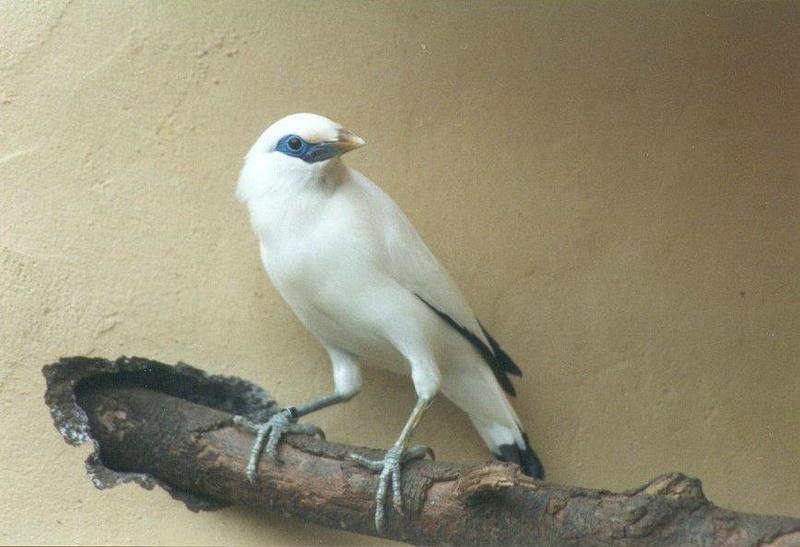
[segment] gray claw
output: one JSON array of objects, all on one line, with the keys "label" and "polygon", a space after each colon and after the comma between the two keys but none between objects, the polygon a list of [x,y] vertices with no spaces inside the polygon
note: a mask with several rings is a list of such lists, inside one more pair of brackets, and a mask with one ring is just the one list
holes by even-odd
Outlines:
[{"label": "gray claw", "polygon": [[321,429],[311,424],[297,423],[290,410],[284,409],[271,417],[266,423],[255,423],[242,416],[234,416],[233,424],[249,431],[257,436],[251,451],[246,470],[248,480],[253,486],[257,483],[257,468],[262,453],[270,455],[278,462],[283,463],[276,450],[282,436],[286,433],[300,433],[310,435],[318,435],[324,439],[324,434]]},{"label": "gray claw", "polygon": [[402,483],[401,468],[404,463],[414,459],[424,458],[427,453],[433,457],[433,452],[429,447],[421,446],[415,446],[405,451],[402,447],[394,446],[386,452],[385,458],[378,460],[374,460],[358,454],[353,453],[349,455],[350,459],[356,463],[369,469],[374,472],[380,472],[376,494],[375,524],[378,533],[382,533],[384,520],[386,495],[390,482],[392,489],[392,505],[398,514],[403,515],[401,487]]}]

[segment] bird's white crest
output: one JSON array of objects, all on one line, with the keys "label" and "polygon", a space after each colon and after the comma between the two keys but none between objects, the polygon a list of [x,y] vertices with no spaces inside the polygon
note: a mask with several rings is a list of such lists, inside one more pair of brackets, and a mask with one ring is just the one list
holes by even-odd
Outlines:
[{"label": "bird's white crest", "polygon": [[286,116],[275,122],[265,130],[248,153],[247,158],[260,153],[267,153],[273,151],[279,139],[288,134],[298,135],[307,141],[315,143],[336,139],[338,132],[343,126],[325,117],[309,113],[297,113]]}]

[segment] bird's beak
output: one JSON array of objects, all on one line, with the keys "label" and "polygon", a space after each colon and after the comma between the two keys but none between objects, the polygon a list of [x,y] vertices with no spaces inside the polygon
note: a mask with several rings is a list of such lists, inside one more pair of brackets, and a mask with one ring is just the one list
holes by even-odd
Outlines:
[{"label": "bird's beak", "polygon": [[337,139],[331,142],[331,146],[340,154],[343,154],[361,147],[366,144],[365,140],[360,137],[351,131],[343,128],[338,131]]}]

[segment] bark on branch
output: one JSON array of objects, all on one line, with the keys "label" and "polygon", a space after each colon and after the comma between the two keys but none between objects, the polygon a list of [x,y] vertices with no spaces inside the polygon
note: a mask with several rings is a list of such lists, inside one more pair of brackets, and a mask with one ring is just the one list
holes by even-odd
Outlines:
[{"label": "bark on branch", "polygon": [[[45,398],[59,432],[73,445],[92,440],[97,448],[86,464],[92,479],[102,489],[132,479],[149,488],[158,483],[193,509],[207,509],[228,504],[245,504],[323,525],[376,536],[373,521],[376,476],[349,462],[347,454],[353,451],[376,457],[379,451],[345,446],[297,435],[288,436],[278,449],[282,463],[266,458],[261,461],[258,486],[250,486],[244,472],[253,437],[231,426],[232,412],[262,420],[278,408],[265,391],[243,380],[209,375],[186,365],[171,366],[144,359],[122,358],[115,361],[76,357],[43,368],[48,387]],[[620,493],[549,484],[526,478],[515,466],[503,464],[458,465],[420,460],[407,465],[403,478],[405,517],[388,510],[384,537],[417,544],[525,545],[645,545],[800,545],[800,519],[739,513],[714,506],[703,494],[699,480],[676,473],[660,476],[640,488]]]}]

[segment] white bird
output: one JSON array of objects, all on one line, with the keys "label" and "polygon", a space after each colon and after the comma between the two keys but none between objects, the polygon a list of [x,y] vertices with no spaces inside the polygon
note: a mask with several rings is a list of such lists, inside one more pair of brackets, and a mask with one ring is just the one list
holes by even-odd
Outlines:
[{"label": "white bird", "polygon": [[260,453],[273,453],[283,432],[314,433],[315,427],[297,422],[298,418],[325,407],[352,399],[362,387],[360,363],[392,367],[411,376],[419,399],[398,439],[382,460],[372,461],[354,454],[351,459],[381,473],[378,484],[375,519],[378,530],[382,528],[386,490],[391,483],[395,510],[401,512],[400,473],[402,462],[425,455],[426,447],[407,448],[410,437],[436,394],[440,391],[468,414],[477,431],[498,459],[518,463],[527,474],[542,479],[544,470],[504,392],[515,395],[508,374],[522,375],[519,369],[477,320],[466,299],[395,202],[369,179],[344,164],[340,155],[365,145],[365,140],[327,118],[312,114],[294,114],[277,121],[263,133],[248,153],[239,178],[236,195],[249,209],[252,227],[259,240],[262,263],[275,287],[304,325],[325,348],[333,365],[334,393],[301,406],[289,407],[260,425],[239,417],[236,422],[258,434],[248,466],[248,478],[254,482]]}]

